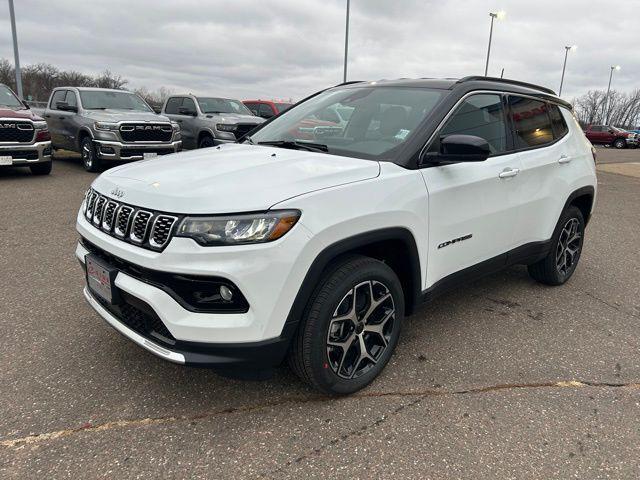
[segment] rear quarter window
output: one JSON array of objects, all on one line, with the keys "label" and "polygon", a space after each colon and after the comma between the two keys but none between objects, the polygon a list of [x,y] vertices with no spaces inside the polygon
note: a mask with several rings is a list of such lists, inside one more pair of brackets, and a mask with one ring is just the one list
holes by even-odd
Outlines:
[{"label": "rear quarter window", "polygon": [[554,139],[559,139],[565,136],[568,132],[568,128],[559,106],[551,104],[549,107],[549,115],[551,119],[554,135]]}]

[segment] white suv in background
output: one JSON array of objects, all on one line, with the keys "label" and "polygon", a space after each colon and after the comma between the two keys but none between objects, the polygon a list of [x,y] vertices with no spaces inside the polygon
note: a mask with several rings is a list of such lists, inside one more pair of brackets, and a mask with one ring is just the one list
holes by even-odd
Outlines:
[{"label": "white suv in background", "polygon": [[[96,178],[76,218],[80,240],[75,253],[87,272],[86,300],[117,331],[157,356],[178,363],[216,367],[224,372],[263,374],[287,358],[294,371],[308,383],[329,394],[348,394],[365,386],[381,372],[397,345],[403,318],[415,310],[420,303],[457,284],[514,264],[525,264],[536,281],[559,286],[569,279],[577,266],[596,193],[595,155],[571,111],[571,106],[544,88],[516,81],[469,76],[460,80],[408,80],[346,83],[318,93],[267,122],[237,144],[228,144],[114,168]],[[310,141],[309,122],[328,108],[352,109],[349,119],[340,129],[318,127]]]}]

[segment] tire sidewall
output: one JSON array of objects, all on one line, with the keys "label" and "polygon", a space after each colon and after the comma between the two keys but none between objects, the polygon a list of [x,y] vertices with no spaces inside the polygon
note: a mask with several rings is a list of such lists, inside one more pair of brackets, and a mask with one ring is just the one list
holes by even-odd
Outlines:
[{"label": "tire sidewall", "polygon": [[621,139],[618,139],[614,141],[614,147],[618,149],[622,149],[625,148],[626,144],[626,142],[625,141]]},{"label": "tire sidewall", "polygon": [[[396,275],[387,265],[377,261],[364,269],[351,273],[341,282],[340,287],[333,290],[319,309],[317,317],[313,326],[312,338],[319,339],[310,344],[309,357],[312,374],[325,390],[333,394],[348,394],[363,388],[376,378],[387,364],[395,349],[400,335],[402,320],[404,316],[404,297],[400,283]],[[326,339],[331,318],[339,303],[350,289],[357,284],[369,280],[378,281],[386,285],[392,295],[396,312],[394,320],[395,324],[392,336],[385,350],[375,366],[366,373],[355,379],[350,380],[339,377],[330,367],[327,355]]]},{"label": "tire sidewall", "polygon": [[[558,223],[553,237],[552,250],[549,256],[549,261],[553,262],[552,266],[557,284],[562,284],[569,280],[575,271],[580,260],[584,241],[585,228],[585,224],[583,216],[581,212],[577,207],[572,206],[564,211]],[[556,261],[556,253],[561,233],[567,222],[572,218],[576,218],[579,223],[579,227],[581,235],[580,242],[580,247],[575,258],[572,266],[568,274],[563,275],[558,271]]]},{"label": "tire sidewall", "polygon": [[211,136],[207,135],[201,139],[199,143],[198,148],[209,148],[215,146],[214,144],[214,140]]},{"label": "tire sidewall", "polygon": [[[88,137],[82,140],[81,147],[81,157],[83,166],[86,171],[92,172],[96,171],[97,167],[97,162],[95,150],[92,139]],[[87,165],[85,158],[85,146],[88,147],[91,157],[91,165]]]}]

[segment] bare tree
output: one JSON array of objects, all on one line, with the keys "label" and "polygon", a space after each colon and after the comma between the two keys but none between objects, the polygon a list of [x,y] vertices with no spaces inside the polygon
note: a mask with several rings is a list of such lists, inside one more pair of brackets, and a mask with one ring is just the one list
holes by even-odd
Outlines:
[{"label": "bare tree", "polygon": [[585,125],[592,124],[603,124],[608,121],[609,124],[623,128],[637,128],[640,114],[640,88],[631,92],[625,93],[611,90],[608,102],[606,100],[606,92],[599,90],[592,90],[573,100],[574,108],[578,120]]}]

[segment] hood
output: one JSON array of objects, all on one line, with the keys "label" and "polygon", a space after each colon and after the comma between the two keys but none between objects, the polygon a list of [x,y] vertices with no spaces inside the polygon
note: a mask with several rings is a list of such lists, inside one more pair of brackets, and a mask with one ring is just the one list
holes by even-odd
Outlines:
[{"label": "hood", "polygon": [[170,122],[169,118],[165,116],[156,114],[152,112],[146,112],[122,110],[114,110],[108,109],[106,110],[83,110],[83,116],[98,121],[110,122],[129,121],[152,122]]},{"label": "hood", "polygon": [[0,108],[0,118],[10,118],[18,120],[25,120],[40,121],[44,119],[30,110],[26,109],[20,110],[14,110],[6,108]]},{"label": "hood", "polygon": [[222,113],[220,114],[206,114],[205,117],[209,119],[215,119],[219,123],[234,124],[238,123],[257,124],[261,124],[266,120],[261,117],[256,116],[249,114]]},{"label": "hood", "polygon": [[194,150],[137,162],[108,170],[95,180],[93,187],[101,193],[108,195],[117,187],[124,195],[115,199],[133,205],[166,212],[188,214],[215,214],[263,211],[286,199],[314,191],[373,178],[379,175],[380,167],[379,162],[312,152],[271,147],[235,144],[227,144],[219,147]]}]

